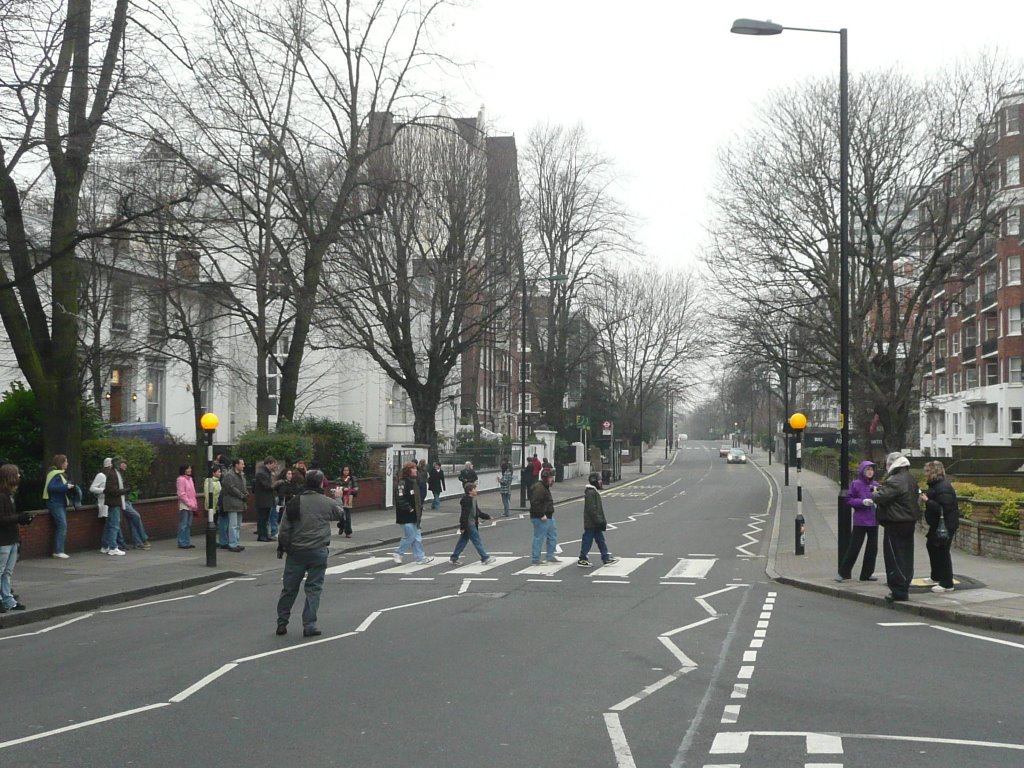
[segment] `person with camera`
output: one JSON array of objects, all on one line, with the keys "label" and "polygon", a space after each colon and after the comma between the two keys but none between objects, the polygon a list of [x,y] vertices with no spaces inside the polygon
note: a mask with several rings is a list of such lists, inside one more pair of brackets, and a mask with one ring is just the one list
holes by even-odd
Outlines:
[{"label": "person with camera", "polygon": [[19,601],[12,591],[12,578],[20,546],[20,526],[32,524],[33,516],[27,512],[17,513],[15,506],[14,499],[20,480],[20,472],[18,466],[11,464],[0,465],[0,614],[12,610],[25,610],[26,606]]},{"label": "person with camera", "polygon": [[69,463],[67,456],[62,454],[58,454],[53,457],[52,465],[45,479],[43,497],[54,525],[54,544],[52,557],[60,559],[69,559],[65,551],[67,528],[67,506],[73,506],[80,492],[76,485],[67,478],[67,470]]},{"label": "person with camera", "polygon": [[920,494],[919,500],[926,505],[924,515],[928,528],[926,535],[926,549],[929,555],[930,569],[930,578],[926,580],[933,592],[941,594],[954,591],[953,571],[950,551],[953,538],[959,526],[959,512],[956,492],[947,478],[943,463],[939,461],[930,461],[924,465],[925,480],[927,484],[927,490]]},{"label": "person with camera", "polygon": [[287,555],[282,580],[282,589],[277,606],[277,636],[286,634],[291,612],[300,586],[305,578],[305,603],[302,616],[304,638],[323,634],[317,624],[317,614],[327,566],[332,523],[344,519],[344,510],[340,503],[324,495],[323,485],[324,475],[320,470],[310,470],[305,477],[303,490],[286,503],[278,534],[278,558]]}]

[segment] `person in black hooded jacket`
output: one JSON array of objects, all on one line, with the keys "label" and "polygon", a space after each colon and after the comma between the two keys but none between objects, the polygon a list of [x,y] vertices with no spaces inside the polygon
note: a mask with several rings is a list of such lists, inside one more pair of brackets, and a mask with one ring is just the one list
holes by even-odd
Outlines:
[{"label": "person in black hooded jacket", "polygon": [[[959,515],[957,495],[945,474],[944,465],[938,461],[931,461],[926,464],[924,468],[928,490],[921,495],[921,500],[925,502],[925,519],[928,525],[926,543],[930,564],[930,580],[933,592],[944,593],[953,591],[954,587],[950,547],[955,533],[959,525]],[[940,539],[936,533],[941,518],[948,531],[948,539]]]}]

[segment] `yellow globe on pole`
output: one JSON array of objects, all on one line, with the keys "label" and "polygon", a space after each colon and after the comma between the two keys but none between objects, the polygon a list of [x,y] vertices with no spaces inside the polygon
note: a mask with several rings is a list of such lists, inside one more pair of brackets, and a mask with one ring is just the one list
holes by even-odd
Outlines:
[{"label": "yellow globe on pole", "polygon": [[215,431],[219,424],[219,418],[213,412],[206,412],[201,418],[200,423],[202,428],[206,431]]},{"label": "yellow globe on pole", "polygon": [[789,420],[789,424],[791,428],[798,431],[802,431],[807,425],[807,419],[804,414],[797,412],[790,416]]}]

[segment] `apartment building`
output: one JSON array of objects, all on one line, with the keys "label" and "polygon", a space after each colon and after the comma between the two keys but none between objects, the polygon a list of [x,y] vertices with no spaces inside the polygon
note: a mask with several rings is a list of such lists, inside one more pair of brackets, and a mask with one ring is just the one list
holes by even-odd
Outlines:
[{"label": "apartment building", "polygon": [[963,272],[933,295],[926,318],[933,341],[932,353],[926,360],[921,379],[920,439],[923,452],[939,457],[951,455],[954,445],[1010,446],[1013,439],[1024,437],[1024,401],[1022,315],[1024,308],[1024,290],[1021,285],[1022,237],[1020,220],[1024,198],[1021,175],[1021,160],[1024,150],[1021,127],[1024,92],[1004,96],[998,104],[994,135],[995,164],[999,174],[998,207],[1003,211],[997,226],[980,241],[977,253],[965,263]]}]

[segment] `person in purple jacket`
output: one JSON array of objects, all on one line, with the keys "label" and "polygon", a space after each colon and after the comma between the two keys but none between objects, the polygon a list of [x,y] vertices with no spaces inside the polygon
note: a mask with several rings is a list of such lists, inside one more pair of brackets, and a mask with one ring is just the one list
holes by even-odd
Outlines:
[{"label": "person in purple jacket", "polygon": [[860,576],[860,581],[877,581],[877,577],[873,576],[878,550],[878,527],[871,490],[880,484],[874,480],[875,466],[872,461],[862,461],[859,466],[858,477],[852,482],[848,491],[846,501],[853,514],[853,530],[849,545],[840,565],[840,570],[834,581],[840,582],[852,579],[852,571],[860,552],[862,544],[867,540]]}]

